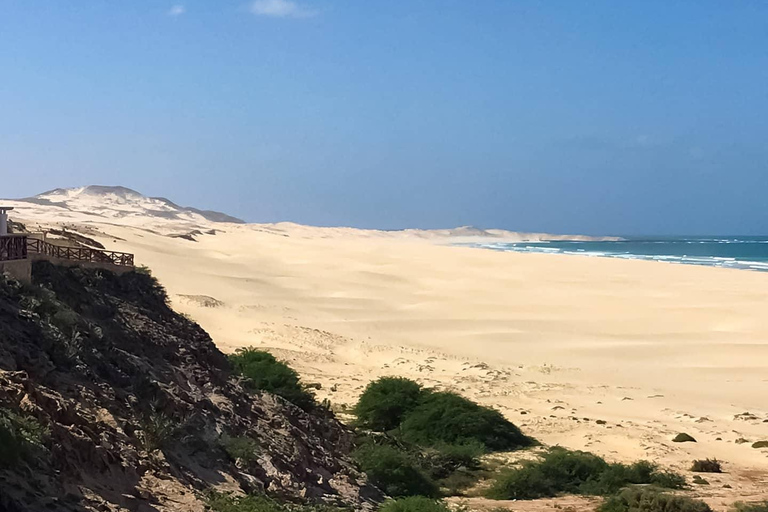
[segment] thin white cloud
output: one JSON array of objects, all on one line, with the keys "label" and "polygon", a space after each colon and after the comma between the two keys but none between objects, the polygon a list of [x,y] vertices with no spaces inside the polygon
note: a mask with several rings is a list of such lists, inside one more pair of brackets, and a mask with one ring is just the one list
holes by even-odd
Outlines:
[{"label": "thin white cloud", "polygon": [[167,15],[173,17],[177,17],[182,15],[186,13],[186,9],[184,5],[180,4],[175,4],[177,5],[174,5],[168,10]]},{"label": "thin white cloud", "polygon": [[250,12],[256,15],[285,18],[307,18],[316,16],[318,12],[290,0],[255,0],[250,6]]}]

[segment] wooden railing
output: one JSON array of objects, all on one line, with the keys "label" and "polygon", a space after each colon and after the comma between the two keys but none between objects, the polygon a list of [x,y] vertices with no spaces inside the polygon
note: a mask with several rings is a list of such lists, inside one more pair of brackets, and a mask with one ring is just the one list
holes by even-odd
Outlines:
[{"label": "wooden railing", "polygon": [[27,258],[27,251],[26,236],[20,235],[4,235],[0,237],[0,261],[18,260]]},{"label": "wooden railing", "polygon": [[39,239],[31,238],[27,238],[26,251],[29,253],[34,253],[56,258],[78,261],[96,263],[103,263],[119,266],[134,267],[134,254],[94,249],[83,247],[67,247],[54,245]]}]

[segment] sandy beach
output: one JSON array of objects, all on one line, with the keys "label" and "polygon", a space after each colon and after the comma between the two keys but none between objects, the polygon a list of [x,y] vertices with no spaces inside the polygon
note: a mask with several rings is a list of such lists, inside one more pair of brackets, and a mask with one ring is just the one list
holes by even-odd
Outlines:
[{"label": "sandy beach", "polygon": [[[710,486],[694,486],[693,492],[721,511],[735,501],[768,498],[768,450],[751,448],[751,443],[768,438],[768,316],[768,273],[577,256],[503,253],[451,245],[462,237],[444,233],[366,231],[347,228],[317,228],[288,224],[265,225],[144,220],[137,216],[98,220],[70,213],[54,220],[102,242],[109,249],[131,252],[166,285],[175,308],[199,322],[226,353],[250,345],[268,350],[297,369],[305,382],[319,384],[318,399],[328,398],[342,417],[368,382],[382,375],[410,376],[428,386],[452,390],[498,409],[543,443],[593,451],[612,460],[633,461],[644,457],[687,474],[693,458],[715,457],[725,462],[725,474],[707,476]],[[51,227],[54,219],[44,207],[21,207],[17,216],[34,228]],[[681,444],[670,441],[679,431],[691,434],[698,442]],[[196,230],[191,240],[169,236]]]}]

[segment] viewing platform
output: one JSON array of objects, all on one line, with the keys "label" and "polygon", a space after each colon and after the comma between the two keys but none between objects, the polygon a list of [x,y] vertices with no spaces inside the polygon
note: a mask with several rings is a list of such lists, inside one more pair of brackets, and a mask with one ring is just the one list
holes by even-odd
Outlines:
[{"label": "viewing platform", "polygon": [[32,234],[5,234],[0,236],[0,273],[7,273],[22,281],[29,281],[31,277],[31,261],[46,260],[58,265],[102,268],[118,273],[134,270],[134,254],[83,247],[76,247],[57,245],[46,241]]}]

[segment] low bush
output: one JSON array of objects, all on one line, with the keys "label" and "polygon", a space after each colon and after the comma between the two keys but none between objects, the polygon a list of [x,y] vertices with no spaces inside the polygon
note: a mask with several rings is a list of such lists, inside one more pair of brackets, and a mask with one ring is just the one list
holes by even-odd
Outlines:
[{"label": "low bush", "polygon": [[175,421],[163,413],[157,412],[153,412],[142,422],[142,440],[144,448],[147,452],[152,452],[160,449],[166,446],[174,438],[178,431],[179,426]]},{"label": "low bush", "polygon": [[558,447],[550,450],[541,460],[526,462],[519,468],[504,472],[496,480],[487,493],[488,497],[495,499],[532,499],[555,496],[560,493],[599,495],[613,494],[629,484],[651,484],[673,488],[680,488],[686,483],[682,476],[671,473],[659,472],[656,466],[646,461],[640,461],[631,465],[617,464],[610,464],[600,457],[590,453],[566,450]]},{"label": "low bush", "polygon": [[408,443],[398,437],[389,434],[370,432],[359,432],[356,440],[357,452],[362,453],[369,449],[384,446],[390,451],[396,451],[406,460],[430,480],[434,486],[440,489],[444,496],[452,496],[459,495],[466,489],[473,486],[483,477],[484,471],[479,457],[484,453],[484,447],[478,443],[466,445],[442,445],[435,447],[422,447]]},{"label": "low bush", "polygon": [[657,471],[651,476],[651,480],[649,483],[657,487],[668,489],[681,489],[686,487],[686,482],[685,477],[672,471]]},{"label": "low bush", "polygon": [[432,448],[425,450],[422,455],[422,467],[429,472],[432,477],[437,479],[447,477],[458,469],[465,469],[474,470],[480,468],[480,458],[485,452],[484,446],[476,442],[460,445],[438,445]]},{"label": "low bush", "polygon": [[467,491],[475,486],[487,475],[480,471],[463,469],[458,469],[447,476],[436,481],[443,496],[464,496]]},{"label": "low bush", "polygon": [[436,392],[423,388],[416,382],[403,378],[384,377],[369,384],[355,408],[358,426],[382,432],[397,430],[396,434],[409,443],[429,447],[452,446],[453,453],[475,451],[478,445],[485,451],[513,450],[534,444],[533,440],[524,435],[517,426],[510,422],[498,411],[477,404],[454,393],[446,392]]},{"label": "low bush", "polygon": [[483,478],[486,472],[481,462],[480,457],[485,451],[483,446],[478,443],[471,443],[466,445],[443,445],[433,448],[428,448],[422,451],[418,464],[437,484],[445,496],[458,496],[463,494],[465,490],[472,487]]},{"label": "low bush", "polygon": [[734,512],[768,512],[768,501],[760,503],[747,503],[739,502],[735,503],[733,508]]},{"label": "low bush", "polygon": [[419,384],[406,378],[390,377],[383,377],[369,384],[364,391],[354,409],[359,426],[373,430],[383,432],[391,430],[399,426],[405,415],[416,407],[425,392]]},{"label": "low bush", "polygon": [[708,459],[694,460],[692,464],[691,471],[696,472],[718,473],[722,473],[722,466],[720,462],[716,459],[710,459],[706,458]]},{"label": "low bush", "polygon": [[451,510],[446,504],[441,501],[436,500],[420,496],[414,496],[386,502],[379,508],[379,512],[451,512]]},{"label": "low bush", "polygon": [[434,446],[443,444],[458,445],[480,444],[490,451],[500,451],[513,450],[533,444],[531,439],[524,435],[519,428],[509,421],[498,411],[479,405],[456,394],[447,392],[430,392],[422,397],[418,406],[406,414],[400,428],[400,434],[409,442],[426,446]]},{"label": "low bush", "polygon": [[222,493],[215,493],[208,498],[208,505],[212,511],[217,512],[283,512],[287,509],[268,498],[257,496],[234,496]]},{"label": "low bush", "polygon": [[34,418],[20,415],[8,409],[0,409],[0,467],[7,467],[15,465],[24,459],[28,459],[44,449],[44,441],[48,434],[48,430],[44,427]]},{"label": "low bush", "polygon": [[561,492],[557,483],[551,479],[541,465],[527,464],[518,469],[506,471],[499,475],[485,495],[489,498],[500,500],[516,499],[525,500],[554,496]]},{"label": "low bush", "polygon": [[434,448],[440,453],[442,458],[457,466],[462,466],[470,468],[477,467],[480,457],[486,453],[485,447],[480,443],[476,441],[471,441],[464,444],[454,444],[436,445]]},{"label": "low bush", "polygon": [[629,488],[606,500],[596,511],[601,512],[712,512],[711,508],[705,502],[682,496],[677,496],[661,493],[654,489],[642,488]]},{"label": "low bush", "polygon": [[294,505],[281,503],[267,497],[255,495],[235,496],[225,493],[214,492],[208,496],[207,502],[209,510],[213,512],[342,512],[342,509],[320,505]]},{"label": "low bush", "polygon": [[269,353],[251,348],[238,349],[234,354],[228,357],[235,371],[246,378],[244,385],[249,391],[265,391],[282,397],[305,410],[310,410],[316,405],[314,396],[302,387],[298,374],[286,364],[277,360]]},{"label": "low bush", "polygon": [[257,460],[260,449],[258,442],[248,437],[244,437],[223,435],[220,440],[221,446],[230,457],[235,460],[240,460],[247,464]]},{"label": "low bush", "polygon": [[679,433],[671,440],[674,442],[696,442],[696,439],[694,438],[690,435],[686,433]]},{"label": "low bush", "polygon": [[353,458],[368,476],[372,483],[378,487],[388,495],[394,497],[417,496],[435,497],[439,495],[437,486],[414,461],[414,458],[392,446],[384,445],[367,444],[356,449],[352,454]]},{"label": "low bush", "polygon": [[660,472],[655,465],[647,461],[642,460],[629,465],[617,463],[609,464],[597,478],[588,480],[580,486],[581,494],[604,495],[613,494],[629,484],[652,484],[660,487],[676,489],[685,486],[685,479],[680,475],[668,472]]}]

